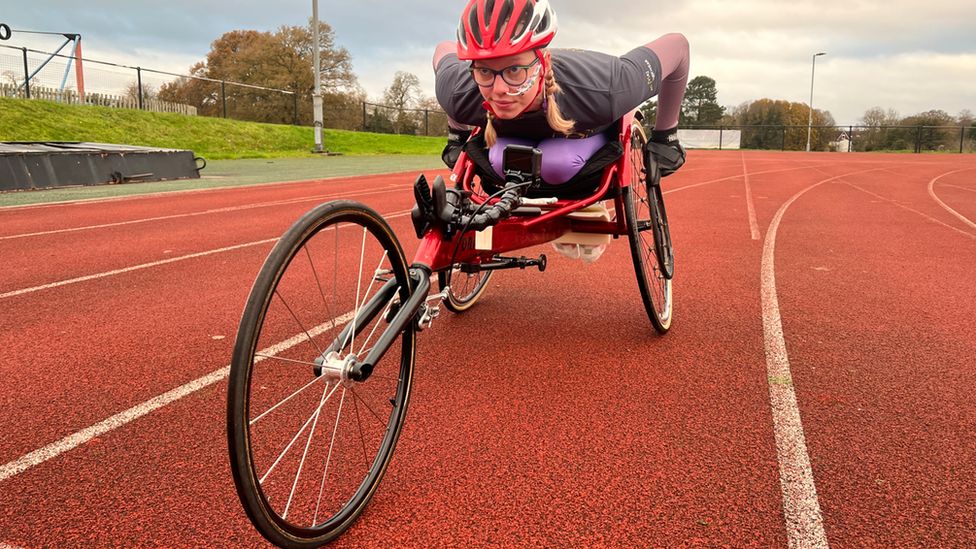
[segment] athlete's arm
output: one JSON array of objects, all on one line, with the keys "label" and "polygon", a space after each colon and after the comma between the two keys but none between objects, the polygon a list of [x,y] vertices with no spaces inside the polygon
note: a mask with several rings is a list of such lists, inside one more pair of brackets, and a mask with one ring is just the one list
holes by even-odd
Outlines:
[{"label": "athlete's arm", "polygon": [[447,54],[457,52],[457,42],[453,41],[445,41],[440,43],[436,46],[432,61],[433,68],[436,72],[439,63]]}]

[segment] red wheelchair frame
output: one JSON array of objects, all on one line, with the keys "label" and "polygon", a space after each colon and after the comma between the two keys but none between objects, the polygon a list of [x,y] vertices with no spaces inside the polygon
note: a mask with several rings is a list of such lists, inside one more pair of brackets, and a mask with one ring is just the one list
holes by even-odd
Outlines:
[{"label": "red wheelchair frame", "polygon": [[[568,215],[610,197],[614,199],[616,212],[623,212],[622,194],[619,190],[631,184],[630,172],[627,168],[629,156],[625,153],[618,161],[608,166],[603,173],[599,187],[591,196],[578,200],[560,199],[546,212],[536,217],[514,217],[503,220],[492,227],[492,246],[490,250],[478,250],[474,244],[475,234],[471,232],[461,235],[462,240],[454,259],[455,263],[476,263],[489,261],[495,255],[547,243],[569,232],[601,234],[611,234],[614,238],[628,234],[623,216],[617,215],[615,221],[603,222],[569,218]],[[449,267],[456,243],[444,239],[443,233],[436,229],[425,233],[413,263],[427,265],[433,272],[441,271]],[[450,178],[453,183],[460,181],[464,190],[471,192],[471,201],[479,205],[485,201],[485,196],[475,192],[474,181],[476,174],[475,163],[462,151]],[[619,137],[622,143],[630,143],[634,116],[632,112],[622,120],[622,128]]]},{"label": "red wheelchair frame", "polygon": [[[437,205],[423,179],[418,180],[414,222],[421,241],[413,263],[409,265],[394,231],[378,213],[362,204],[343,199],[321,204],[296,221],[272,249],[251,290],[237,334],[228,385],[227,430],[231,469],[239,498],[253,525],[270,541],[283,547],[316,547],[341,535],[361,515],[385,473],[404,423],[416,353],[416,334],[437,318],[441,302],[458,314],[478,301],[494,270],[545,265],[545,255],[535,259],[503,257],[499,254],[547,243],[571,232],[628,237],[642,302],[654,328],[661,334],[670,328],[672,312],[671,287],[673,255],[657,167],[635,110],[620,121],[618,137],[624,153],[599,172],[599,162],[589,167],[600,178],[595,190],[582,198],[546,200],[546,208],[519,208],[525,183],[506,187],[503,198],[493,199],[476,187],[479,165],[462,152],[451,175],[454,211]],[[299,511],[289,511],[311,447],[324,465],[320,488],[307,479],[299,493]],[[325,499],[330,510],[319,519],[319,509],[335,446],[349,461],[336,458],[334,469],[351,463],[344,473],[332,472],[336,500]],[[571,215],[599,202],[613,200],[615,216],[607,222]],[[329,444],[310,446],[321,415],[334,413],[335,420]],[[480,222],[482,249],[478,249],[478,233],[466,229],[481,207],[505,217],[493,223]],[[478,279],[472,291],[451,288],[456,271]],[[313,411],[289,443],[288,439],[300,423],[287,413],[304,406]],[[347,392],[356,412],[356,421],[339,424]],[[339,278],[339,256],[352,259],[355,278]],[[354,239],[359,259],[339,245],[340,233]],[[287,483],[270,476],[290,467],[298,470]],[[354,298],[353,310],[343,316],[336,300]],[[447,192],[444,181],[435,181],[435,195],[441,200]],[[377,420],[364,431],[357,402],[363,405],[363,417]],[[335,239],[334,263],[321,258]],[[291,322],[299,333],[282,341],[274,338],[291,333]],[[430,293],[435,272],[441,292]],[[310,425],[305,445],[295,444]],[[350,283],[344,294],[337,280]],[[372,260],[364,263],[368,243]],[[286,456],[290,465],[276,469]]]}]

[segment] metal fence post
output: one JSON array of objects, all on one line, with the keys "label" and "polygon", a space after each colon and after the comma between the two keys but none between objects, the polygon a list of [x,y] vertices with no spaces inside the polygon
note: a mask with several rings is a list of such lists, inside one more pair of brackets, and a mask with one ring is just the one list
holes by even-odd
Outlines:
[{"label": "metal fence post", "polygon": [[137,76],[137,92],[138,106],[140,110],[144,109],[143,89],[141,75],[141,68],[136,66]]},{"label": "metal fence post", "polygon": [[222,80],[221,83],[222,110],[223,118],[227,119],[227,112],[226,89],[226,82]]},{"label": "metal fence post", "polygon": [[362,126],[362,131],[366,131],[367,129],[367,105],[365,101],[363,101],[362,104],[362,121],[363,119]]},{"label": "metal fence post", "polygon": [[852,152],[853,148],[853,141],[854,137],[853,130],[853,126],[849,126],[848,139],[848,152]]},{"label": "metal fence post", "polygon": [[429,136],[429,110],[425,109],[424,111],[425,115],[425,136]]},{"label": "metal fence post", "polygon": [[724,127],[720,126],[719,131],[720,132],[719,137],[719,151],[723,150],[723,128]]},{"label": "metal fence post", "polygon": [[921,149],[922,127],[923,126],[919,125],[916,132],[915,153],[917,154],[921,153]]},{"label": "metal fence post", "polygon": [[28,52],[26,47],[23,47],[22,50],[23,54],[24,72],[25,78],[24,82],[26,91],[26,98],[29,99],[31,98],[29,69],[28,62]]},{"label": "metal fence post", "polygon": [[787,130],[786,126],[783,126],[782,130],[781,149],[783,151],[785,151],[785,147],[786,131]]},{"label": "metal fence post", "polygon": [[963,152],[964,146],[965,130],[965,126],[960,126],[960,147],[959,151],[961,155]]}]

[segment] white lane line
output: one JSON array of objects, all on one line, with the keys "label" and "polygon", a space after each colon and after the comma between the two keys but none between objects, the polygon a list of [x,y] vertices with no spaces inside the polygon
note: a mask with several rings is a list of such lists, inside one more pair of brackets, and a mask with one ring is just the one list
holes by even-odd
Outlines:
[{"label": "white lane line", "polygon": [[[410,175],[415,177],[418,172],[410,171],[404,172],[395,172],[359,175],[351,174],[312,179],[306,179],[226,186],[153,192],[142,194],[70,200],[50,203],[0,206],[0,212],[53,208],[63,206],[81,206],[106,202],[119,202],[133,200],[150,199],[169,196],[177,196],[190,193],[217,193],[229,190],[237,190],[287,185],[315,184],[328,182],[333,183],[348,180],[354,183],[356,179],[389,176]],[[446,168],[433,168],[433,173],[439,173]]]},{"label": "white lane line", "polygon": [[761,265],[761,294],[764,340],[770,398],[788,542],[789,548],[829,548],[823,526],[823,522],[793,383],[783,330],[775,279],[775,244],[779,226],[786,211],[800,196],[821,185],[848,175],[878,170],[870,169],[825,179],[802,190],[781,206],[773,218],[764,241]]},{"label": "white lane line", "polygon": [[935,182],[942,178],[959,172],[971,170],[976,168],[964,168],[943,174],[931,180],[928,185],[928,193],[939,205],[952,214],[968,226],[976,230],[976,223],[956,211],[943,202],[934,192],[934,186]]},{"label": "white lane line", "polygon": [[[186,255],[104,272],[60,281],[38,286],[16,290],[0,294],[0,300],[8,298],[67,285],[108,277],[186,260],[270,243],[277,241],[280,237],[275,237],[202,252],[195,253]],[[386,220],[401,217],[411,212],[407,211],[384,216]]]},{"label": "white lane line", "polygon": [[976,192],[976,189],[969,188],[957,185],[947,184],[943,185],[945,186],[963,190],[971,192]]},{"label": "white lane line", "polygon": [[194,258],[207,256],[225,252],[269,243],[277,241],[278,237],[267,239],[191,254],[114,270],[55,282],[38,286],[16,290],[0,294],[0,299],[4,299],[44,290],[91,280],[108,277],[154,267]]},{"label": "white lane line", "polygon": [[291,199],[226,207],[202,211],[138,219],[128,221],[77,227],[27,233],[4,236],[0,236],[0,241],[55,234],[114,227],[166,220],[247,210],[251,209],[301,203],[306,202],[345,198],[387,193],[396,190],[405,190],[410,186],[396,185],[376,190],[335,194],[330,194],[305,197],[298,197]]},{"label": "white lane line", "polygon": [[[0,467],[0,482],[86,443],[94,438],[123,426],[137,419],[204,388],[208,387],[228,377],[230,369],[228,365],[199,378],[110,417],[100,422],[22,456]],[[349,322],[353,316],[352,311],[312,328],[307,335],[303,332],[258,352],[260,356],[255,358],[255,364],[306,341],[331,329]]]},{"label": "white lane line", "polygon": [[[668,190],[663,192],[663,194],[668,194],[684,190],[698,187],[719,182],[732,180],[743,177],[741,175],[735,175],[707,181],[683,186]],[[772,173],[778,173],[813,168],[816,166],[798,166],[800,167],[795,167],[755,172],[751,175],[762,175]]]},{"label": "white lane line", "polygon": [[749,177],[746,165],[745,155],[743,151],[741,155],[744,183],[745,187],[748,215],[750,226],[750,231],[752,240],[759,240],[761,236],[758,226],[756,211],[754,205]]},{"label": "white lane line", "polygon": [[929,215],[899,203],[889,198],[877,194],[852,183],[844,181],[844,183],[853,188],[899,207],[906,210],[919,215],[927,219],[932,222],[957,232],[971,238],[976,239],[976,235],[950,225]]}]

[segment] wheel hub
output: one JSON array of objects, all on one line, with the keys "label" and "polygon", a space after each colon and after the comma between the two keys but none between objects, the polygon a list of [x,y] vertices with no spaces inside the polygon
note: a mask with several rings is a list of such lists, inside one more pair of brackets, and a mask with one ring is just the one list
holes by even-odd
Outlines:
[{"label": "wheel hub", "polygon": [[332,351],[325,355],[316,359],[315,364],[317,365],[316,372],[319,376],[324,376],[330,381],[348,382],[352,380],[352,374],[358,358],[355,354],[351,353],[343,358],[338,352]]}]

